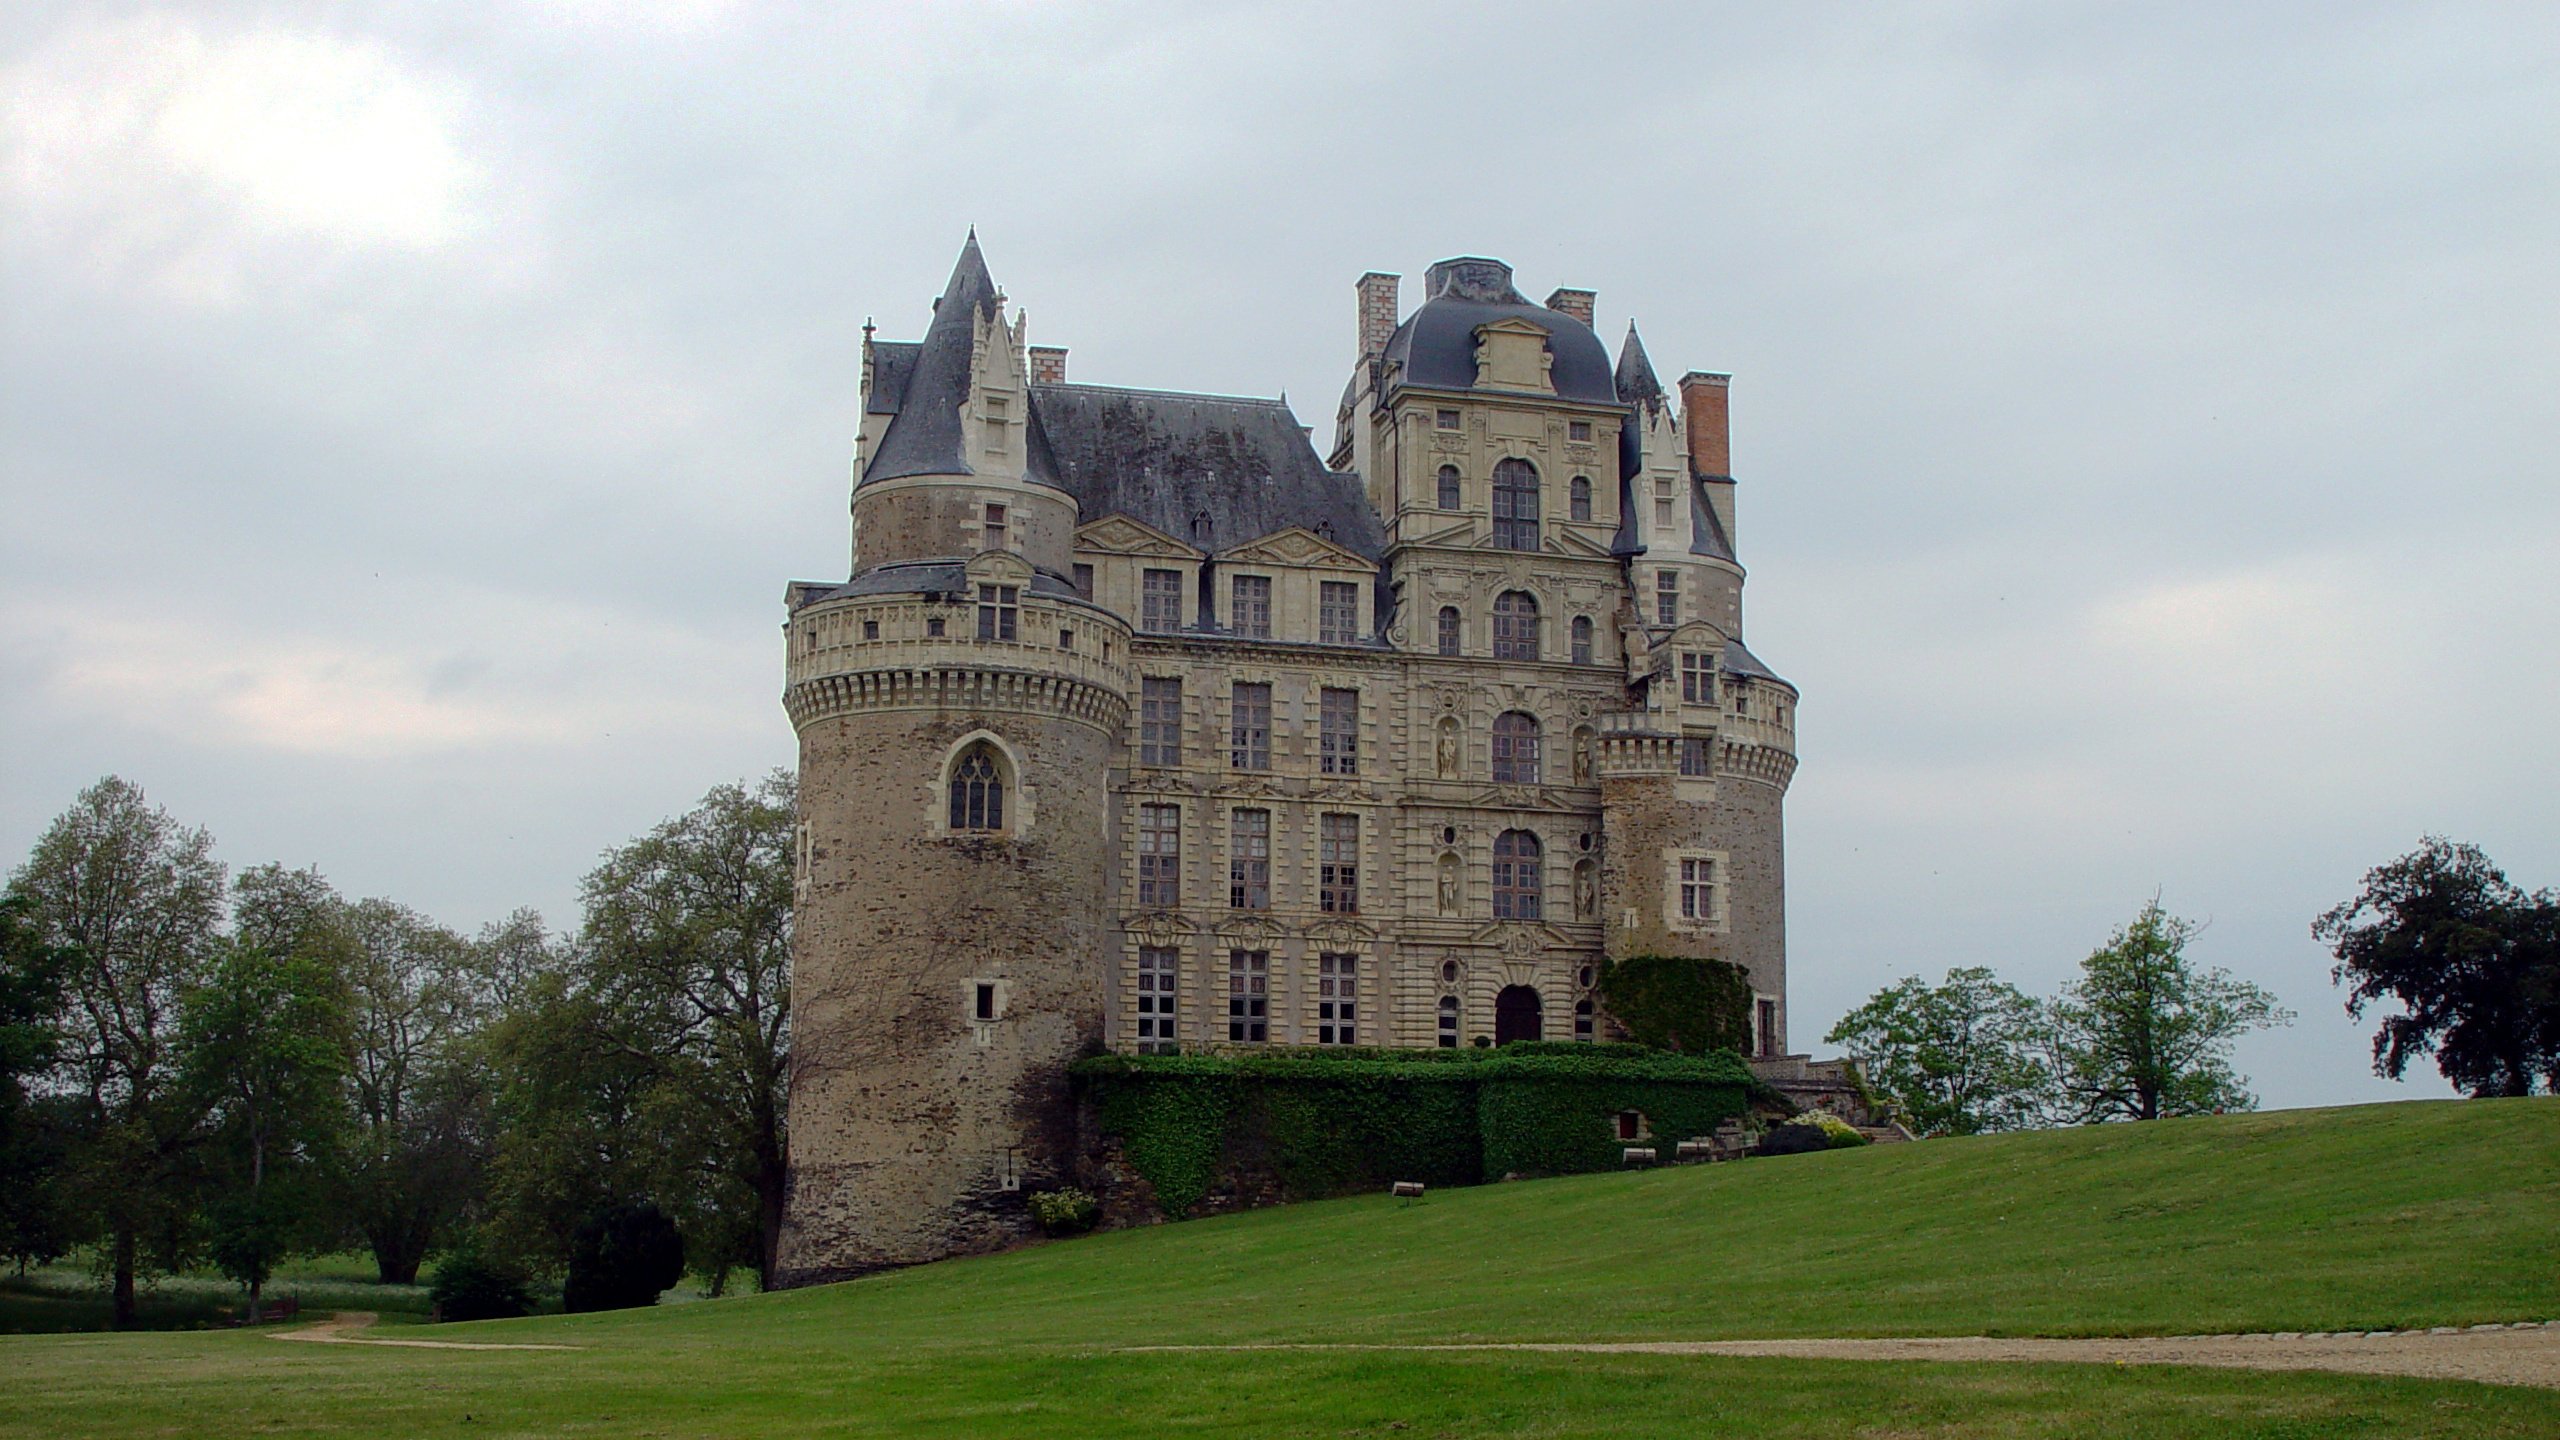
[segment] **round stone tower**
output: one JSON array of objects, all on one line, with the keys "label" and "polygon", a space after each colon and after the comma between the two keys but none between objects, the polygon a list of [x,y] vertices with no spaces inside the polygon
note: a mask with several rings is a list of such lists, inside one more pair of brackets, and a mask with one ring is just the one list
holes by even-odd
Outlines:
[{"label": "round stone tower", "polygon": [[1128,711],[1128,626],[1077,595],[1069,578],[1076,503],[1057,483],[1032,415],[1020,322],[1010,324],[972,236],[922,343],[865,345],[865,427],[856,462],[854,574],[843,584],[792,587],[785,706],[799,736],[802,831],[794,961],[790,1179],[777,1266],[786,1283],[810,1283],[1004,1245],[1029,1230],[1024,1195],[1065,1181],[1076,1136],[1064,1066],[1102,1041],[1112,837],[1107,787]]}]

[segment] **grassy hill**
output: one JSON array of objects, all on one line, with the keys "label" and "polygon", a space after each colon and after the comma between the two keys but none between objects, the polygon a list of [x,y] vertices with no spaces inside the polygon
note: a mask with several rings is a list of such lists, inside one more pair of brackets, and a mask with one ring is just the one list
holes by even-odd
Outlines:
[{"label": "grassy hill", "polygon": [[2547,1435],[2560,1432],[2560,1395],[2455,1384],[2310,1375],[2053,1366],[1894,1365],[1690,1357],[1286,1351],[1134,1353],[1126,1346],[2006,1333],[2067,1335],[2372,1328],[2560,1317],[2560,1099],[2286,1112],[1915,1145],[1437,1193],[1417,1206],[1366,1197],[1107,1235],[809,1291],[640,1312],[447,1328],[453,1338],[535,1340],[589,1346],[579,1354],[462,1353],[287,1345],[245,1334],[0,1339],[0,1433],[50,1434],[1350,1434]]}]

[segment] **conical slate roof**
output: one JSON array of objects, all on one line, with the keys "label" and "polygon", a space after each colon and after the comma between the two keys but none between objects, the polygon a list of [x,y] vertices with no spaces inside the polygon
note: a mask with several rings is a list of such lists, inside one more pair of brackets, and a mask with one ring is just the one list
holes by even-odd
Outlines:
[{"label": "conical slate roof", "polygon": [[[975,473],[966,458],[962,412],[969,395],[976,323],[980,315],[1000,321],[1002,302],[972,229],[921,342],[906,347],[887,364],[877,363],[890,345],[875,346],[875,390],[870,410],[895,412],[859,483],[918,475],[966,475]],[[1026,479],[1056,485],[1046,445],[1034,419],[1026,448]],[[889,384],[903,378],[903,387],[892,396]]]},{"label": "conical slate roof", "polygon": [[1635,322],[1631,319],[1616,364],[1614,378],[1619,400],[1630,405],[1661,403],[1664,393],[1643,346]]}]

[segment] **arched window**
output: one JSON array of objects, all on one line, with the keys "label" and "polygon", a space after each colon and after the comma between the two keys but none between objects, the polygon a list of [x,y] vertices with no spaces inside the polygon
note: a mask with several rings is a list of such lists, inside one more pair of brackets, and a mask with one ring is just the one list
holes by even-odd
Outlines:
[{"label": "arched window", "polygon": [[1525,830],[1505,830],[1495,842],[1492,878],[1494,915],[1498,919],[1537,920],[1542,914],[1541,846],[1535,836]]},{"label": "arched window", "polygon": [[1509,591],[1498,596],[1495,602],[1493,620],[1493,654],[1496,659],[1536,661],[1539,657],[1539,615],[1535,599],[1525,592]]},{"label": "arched window", "polygon": [[1537,721],[1527,714],[1514,711],[1499,715],[1492,726],[1492,779],[1498,783],[1540,784],[1540,729]]},{"label": "arched window", "polygon": [[993,747],[983,742],[970,748],[953,768],[949,794],[949,828],[955,832],[992,832],[1004,829],[1004,785],[1000,763]]},{"label": "arched window", "polygon": [[1589,616],[1575,616],[1571,623],[1570,631],[1571,661],[1576,664],[1592,664],[1594,659],[1594,628]]},{"label": "arched window", "polygon": [[1444,996],[1438,1001],[1437,1020],[1438,1048],[1458,1048],[1460,1021],[1459,1000],[1454,996]]},{"label": "arched window", "polygon": [[1592,483],[1589,477],[1576,475],[1570,482],[1569,491],[1570,519],[1579,522],[1589,522],[1592,518]]},{"label": "arched window", "polygon": [[1493,472],[1493,512],[1495,545],[1499,548],[1532,552],[1539,547],[1539,478],[1536,469],[1526,460],[1511,458],[1498,462]]},{"label": "arched window", "polygon": [[1444,465],[1437,471],[1437,503],[1439,508],[1445,510],[1457,510],[1461,504],[1461,472],[1453,465]]},{"label": "arched window", "polygon": [[1459,610],[1453,606],[1444,606],[1439,610],[1437,620],[1437,643],[1438,653],[1444,656],[1455,656],[1461,654],[1461,622]]}]

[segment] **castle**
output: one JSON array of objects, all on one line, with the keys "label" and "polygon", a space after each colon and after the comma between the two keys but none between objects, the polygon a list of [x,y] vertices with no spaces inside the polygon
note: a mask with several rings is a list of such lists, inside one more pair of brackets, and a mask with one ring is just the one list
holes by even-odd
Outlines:
[{"label": "castle", "polygon": [[1734,960],[1749,971],[1760,1055],[1787,1051],[1782,822],[1798,693],[1745,649],[1725,374],[1690,372],[1665,391],[1631,325],[1614,361],[1593,329],[1593,292],[1562,288],[1532,305],[1501,261],[1462,257],[1430,266],[1420,306],[1402,316],[1395,274],[1357,281],[1358,356],[1324,455],[1282,401],[1079,385],[1066,379],[1066,349],[1031,345],[971,236],[919,342],[864,339],[850,580],[788,588],[786,709],[799,735],[801,810],[784,1276],[803,1283],[1002,1245],[1027,1230],[1023,1194],[1069,1182],[1078,1136],[1064,1066],[1083,1053],[1258,1046],[1450,1046],[1599,1036],[1594,977],[1604,956],[1685,954]]}]

